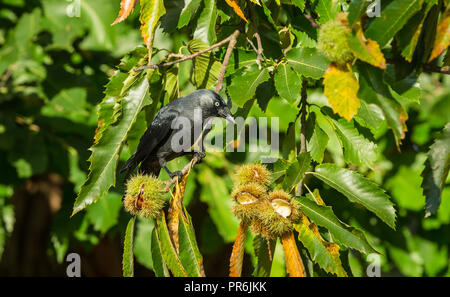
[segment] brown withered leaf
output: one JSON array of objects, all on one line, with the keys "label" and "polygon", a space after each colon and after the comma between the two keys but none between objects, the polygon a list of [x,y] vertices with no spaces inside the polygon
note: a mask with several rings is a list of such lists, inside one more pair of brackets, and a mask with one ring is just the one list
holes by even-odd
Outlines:
[{"label": "brown withered leaf", "polygon": [[248,228],[247,223],[241,222],[238,229],[236,238],[233,246],[232,253],[230,259],[230,268],[229,277],[241,277],[242,271],[243,260],[245,249],[245,243],[247,236],[247,232]]},{"label": "brown withered leaf", "polygon": [[111,25],[114,25],[125,20],[130,14],[133,11],[138,0],[122,0],[120,4],[120,9],[118,17],[115,20]]},{"label": "brown withered leaf", "polygon": [[306,277],[305,269],[298,250],[295,240],[293,232],[292,232],[288,232],[281,237],[281,241],[282,243],[285,256],[286,267],[286,271],[290,277]]}]

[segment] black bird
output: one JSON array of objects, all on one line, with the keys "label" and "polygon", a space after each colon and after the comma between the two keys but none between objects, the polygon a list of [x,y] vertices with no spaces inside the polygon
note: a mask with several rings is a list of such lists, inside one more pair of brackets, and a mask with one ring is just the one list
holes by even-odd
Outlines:
[{"label": "black bird", "polygon": [[[158,176],[161,168],[164,168],[171,178],[178,176],[181,180],[181,171],[170,172],[166,166],[167,162],[181,156],[188,154],[196,155],[201,160],[205,155],[203,144],[203,139],[210,130],[207,121],[211,120],[215,117],[222,117],[234,123],[234,119],[228,107],[220,95],[213,91],[205,89],[200,89],[188,95],[175,100],[162,107],[155,116],[150,126],[141,138],[137,149],[124,165],[120,172],[128,171],[127,175],[141,163],[140,172],[147,174],[151,174]],[[172,144],[172,139],[179,139],[181,135],[190,136],[190,140],[189,149],[180,150]],[[201,141],[200,146],[201,150],[192,150],[191,146],[196,140]],[[195,124],[203,133],[199,135],[194,135],[200,131],[194,131]],[[176,123],[191,124],[177,127]]]}]

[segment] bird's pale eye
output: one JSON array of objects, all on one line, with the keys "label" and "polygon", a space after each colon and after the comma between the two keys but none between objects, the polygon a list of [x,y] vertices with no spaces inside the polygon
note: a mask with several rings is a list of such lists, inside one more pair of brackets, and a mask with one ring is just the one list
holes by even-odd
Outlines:
[{"label": "bird's pale eye", "polygon": [[218,107],[219,107],[220,103],[219,102],[215,102],[215,106]]}]

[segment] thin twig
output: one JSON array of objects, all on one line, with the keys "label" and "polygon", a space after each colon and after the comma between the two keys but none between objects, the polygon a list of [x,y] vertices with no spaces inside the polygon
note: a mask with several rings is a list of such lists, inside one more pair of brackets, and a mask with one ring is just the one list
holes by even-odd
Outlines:
[{"label": "thin twig", "polygon": [[257,42],[257,48],[255,49],[254,43],[250,43],[255,51],[257,55],[257,58],[256,62],[257,64],[259,69],[261,69],[261,63],[264,62],[264,58],[262,56],[263,49],[260,35],[258,30],[257,25],[255,18],[255,14],[253,5],[250,5],[250,15],[254,32],[254,36]]},{"label": "thin twig", "polygon": [[237,43],[237,39],[241,31],[237,30],[231,35],[231,39],[229,41],[227,49],[222,65],[220,72],[218,76],[218,81],[216,87],[216,93],[219,93],[222,88],[224,76],[225,76],[226,69],[229,63],[230,58],[235,45]]},{"label": "thin twig", "polygon": [[425,72],[434,73],[438,73],[445,74],[449,75],[450,73],[450,66],[445,66],[441,67],[429,64],[423,64],[423,69]]},{"label": "thin twig", "polygon": [[[424,72],[433,73],[438,73],[450,75],[450,66],[444,66],[440,67],[435,65],[429,64],[422,64],[422,69],[423,67]],[[390,58],[386,59],[386,62],[390,64],[395,64],[395,61],[392,59],[388,59]]]},{"label": "thin twig", "polygon": [[305,18],[308,19],[312,26],[313,27],[317,29],[321,28],[320,27],[320,25],[318,25],[312,16],[308,14],[304,14]]},{"label": "thin twig", "polygon": [[[301,102],[300,117],[301,128],[300,137],[300,153],[306,152],[306,117],[307,95],[307,82],[305,78],[304,77],[302,84],[301,95],[301,99],[300,104]],[[303,182],[303,176],[302,179],[298,184],[297,187],[296,196],[301,196],[302,194]]]},{"label": "thin twig", "polygon": [[174,61],[157,64],[150,65],[146,65],[135,68],[134,71],[141,71],[147,69],[155,69],[172,65],[185,61],[190,60],[202,54],[210,51],[227,43],[234,38],[234,36],[239,34],[239,30],[236,30],[235,32],[226,38],[219,42],[205,49],[190,55],[187,55],[180,59]]}]

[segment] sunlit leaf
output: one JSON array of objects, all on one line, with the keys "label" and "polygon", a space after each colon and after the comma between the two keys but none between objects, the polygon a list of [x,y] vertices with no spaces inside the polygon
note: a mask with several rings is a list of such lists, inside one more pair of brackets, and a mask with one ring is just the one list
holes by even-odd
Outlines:
[{"label": "sunlit leaf", "polygon": [[304,197],[295,197],[305,215],[318,225],[328,229],[330,232],[334,240],[341,245],[349,247],[358,250],[363,253],[368,254],[374,252],[376,252],[367,240],[363,232],[340,221],[333,212],[332,208],[328,206],[322,206],[318,205],[313,201]]},{"label": "sunlit leaf", "polygon": [[133,10],[138,0],[121,0],[120,7],[119,15],[118,16],[114,22],[110,25],[114,25],[126,19]]},{"label": "sunlit leaf", "polygon": [[74,205],[72,215],[80,211],[90,204],[96,201],[106,193],[110,187],[115,185],[116,168],[118,163],[120,153],[130,130],[142,108],[150,102],[148,95],[148,89],[149,83],[145,73],[140,75],[138,80],[121,99],[122,110],[121,111],[121,118],[119,122],[109,126],[103,131],[102,136],[91,148],[92,153],[89,160],[91,164],[90,168],[90,172],[78,195]]},{"label": "sunlit leaf", "polygon": [[275,86],[279,95],[287,100],[291,103],[296,102],[300,95],[302,83],[301,79],[287,64],[281,64],[277,67],[277,71],[274,78]]},{"label": "sunlit leaf", "polygon": [[203,0],[204,7],[198,19],[197,23],[197,27],[194,32],[194,39],[200,40],[206,43],[206,44],[211,45],[216,41],[216,33],[215,26],[218,15],[216,5],[216,1],[212,0]]},{"label": "sunlit leaf", "polygon": [[[193,83],[199,88],[209,88],[216,85],[217,81],[221,68],[222,64],[216,60],[213,53],[208,52],[198,56],[194,58]],[[188,45],[188,49],[191,53],[195,53],[208,48],[208,45],[202,41],[198,40],[191,40]]]},{"label": "sunlit leaf", "polygon": [[392,228],[395,229],[396,213],[389,196],[375,183],[365,178],[356,172],[345,168],[340,168],[333,164],[320,164],[312,174],[338,191],[348,198],[352,202],[358,203],[374,213],[383,221]]},{"label": "sunlit leaf", "polygon": [[421,7],[423,0],[394,0],[385,7],[381,12],[380,17],[376,17],[370,24],[365,33],[365,36],[370,39],[375,40],[381,48],[384,48],[387,44],[404,25],[410,17],[412,17]]},{"label": "sunlit leaf", "polygon": [[295,71],[301,75],[312,78],[317,79],[321,78],[325,73],[326,70],[328,69],[329,63],[325,57],[318,53],[315,49],[309,48],[295,48],[287,52],[286,56],[288,63]]},{"label": "sunlit leaf", "polygon": [[357,112],[360,106],[360,99],[356,96],[359,88],[359,84],[353,73],[350,69],[345,71],[331,65],[324,76],[324,94],[327,98],[329,103],[332,107],[334,113],[337,113],[348,121],[350,121]]},{"label": "sunlit leaf", "polygon": [[350,34],[346,37],[350,48],[355,57],[374,66],[384,69],[386,68],[386,61],[383,54],[377,42],[373,40],[365,38],[361,25],[359,21],[357,21],[354,26],[354,29],[356,26],[356,35]]},{"label": "sunlit leaf", "polygon": [[429,62],[433,60],[441,54],[450,44],[450,8],[448,8],[442,16],[437,28],[437,33],[435,39],[434,45],[429,60]]},{"label": "sunlit leaf", "polygon": [[233,8],[233,9],[238,16],[245,21],[248,22],[244,14],[239,6],[238,0],[225,0],[228,5]]},{"label": "sunlit leaf", "polygon": [[260,70],[255,64],[247,68],[244,68],[236,72],[232,79],[232,84],[228,87],[228,91],[233,102],[239,106],[239,107],[243,107],[248,100],[252,99],[255,94],[257,87],[262,83],[268,80],[270,77],[268,70],[264,68]]},{"label": "sunlit leaf", "polygon": [[149,50],[152,49],[152,46],[154,38],[154,33],[157,25],[161,16],[165,14],[165,9],[164,5],[163,0],[141,0],[141,5],[140,18],[141,26],[140,28],[142,37],[144,38],[144,42]]}]

